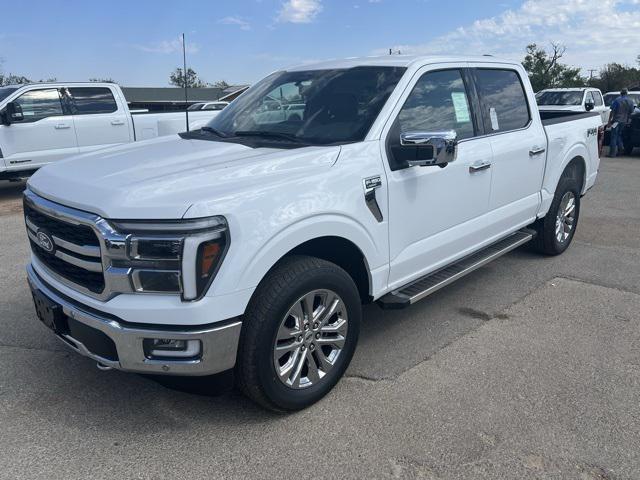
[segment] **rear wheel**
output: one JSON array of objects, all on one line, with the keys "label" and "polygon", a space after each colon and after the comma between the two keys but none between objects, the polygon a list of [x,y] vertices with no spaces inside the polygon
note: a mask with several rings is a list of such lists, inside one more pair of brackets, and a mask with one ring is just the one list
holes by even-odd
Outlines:
[{"label": "rear wheel", "polygon": [[266,408],[281,411],[299,410],[313,404],[329,392],[342,376],[354,353],[359,333],[361,306],[358,290],[350,276],[337,265],[313,257],[293,256],[282,261],[261,283],[244,316],[236,372],[240,387],[246,395]]},{"label": "rear wheel", "polygon": [[548,255],[557,255],[563,253],[569,246],[575,233],[580,213],[580,188],[576,179],[570,176],[563,176],[557,188],[550,208],[546,216],[538,220],[534,225],[538,235],[532,244],[535,250]]}]

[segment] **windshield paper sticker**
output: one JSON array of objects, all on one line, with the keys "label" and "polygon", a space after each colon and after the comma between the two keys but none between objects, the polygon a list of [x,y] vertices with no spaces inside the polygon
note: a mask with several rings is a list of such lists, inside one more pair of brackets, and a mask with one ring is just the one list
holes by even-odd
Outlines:
[{"label": "windshield paper sticker", "polygon": [[470,122],[470,114],[469,109],[467,103],[466,96],[464,92],[452,92],[451,95],[455,112],[456,120],[457,123],[466,123]]},{"label": "windshield paper sticker", "polygon": [[491,107],[490,110],[490,117],[492,129],[495,131],[499,130],[499,127],[497,114],[495,108]]}]

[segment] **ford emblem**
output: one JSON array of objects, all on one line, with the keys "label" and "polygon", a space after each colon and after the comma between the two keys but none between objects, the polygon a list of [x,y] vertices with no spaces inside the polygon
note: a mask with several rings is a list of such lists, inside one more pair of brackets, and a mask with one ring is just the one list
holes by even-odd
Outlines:
[{"label": "ford emblem", "polygon": [[37,236],[39,246],[49,253],[52,253],[54,249],[54,243],[52,239],[48,234],[43,231],[38,231]]}]

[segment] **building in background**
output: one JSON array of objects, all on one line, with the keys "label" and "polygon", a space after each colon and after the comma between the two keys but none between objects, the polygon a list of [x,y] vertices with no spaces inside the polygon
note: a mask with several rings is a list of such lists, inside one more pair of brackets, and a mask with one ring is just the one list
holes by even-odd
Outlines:
[{"label": "building in background", "polygon": [[172,87],[122,87],[125,98],[131,110],[147,110],[151,112],[174,111],[182,111],[187,107],[196,103],[211,102],[219,100],[230,102],[246,90],[249,86],[241,85],[228,87],[224,89],[214,87],[202,88],[188,88],[188,101],[185,106],[184,91],[182,88]]}]

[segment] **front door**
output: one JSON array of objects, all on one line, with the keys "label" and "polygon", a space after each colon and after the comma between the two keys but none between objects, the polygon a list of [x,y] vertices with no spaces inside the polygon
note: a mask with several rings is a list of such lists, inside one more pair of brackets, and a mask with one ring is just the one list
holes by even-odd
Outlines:
[{"label": "front door", "polygon": [[[413,85],[393,113],[394,120],[385,128],[388,188],[389,194],[390,288],[397,288],[474,250],[486,237],[483,232],[483,217],[487,212],[490,193],[492,152],[489,139],[479,137],[477,100],[465,69],[438,66],[437,70],[426,68],[416,74]],[[393,153],[400,148],[400,133],[439,132],[455,130],[459,141],[456,160],[442,168],[438,166],[410,167]]]},{"label": "front door", "polygon": [[0,125],[0,144],[6,167],[10,170],[26,170],[39,167],[47,163],[71,156],[78,152],[75,130],[72,117],[63,106],[59,88],[42,88],[27,91],[13,101],[22,108],[23,120],[15,121],[10,126]]}]

